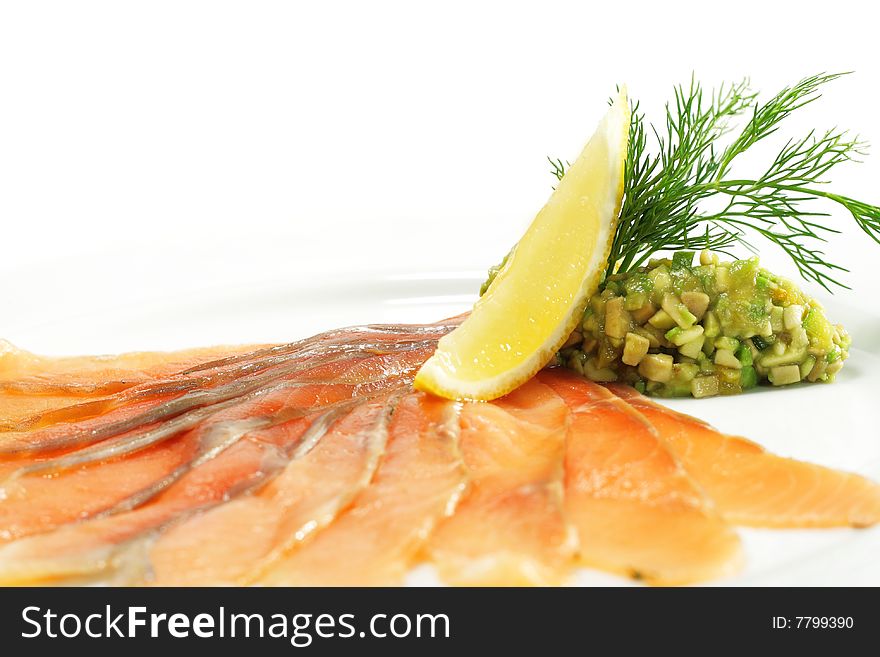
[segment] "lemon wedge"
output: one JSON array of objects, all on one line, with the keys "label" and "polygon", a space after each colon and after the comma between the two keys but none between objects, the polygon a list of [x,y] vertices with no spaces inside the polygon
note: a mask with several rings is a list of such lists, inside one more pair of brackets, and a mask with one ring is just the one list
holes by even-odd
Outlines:
[{"label": "lemon wedge", "polygon": [[520,386],[550,361],[576,326],[591,295],[596,291],[608,258],[623,195],[624,169],[631,116],[625,90],[621,90],[577,160],[572,164],[549,199],[507,259],[506,263],[461,326],[440,340],[436,352],[420,369],[414,381],[415,388],[452,400],[493,400]]}]

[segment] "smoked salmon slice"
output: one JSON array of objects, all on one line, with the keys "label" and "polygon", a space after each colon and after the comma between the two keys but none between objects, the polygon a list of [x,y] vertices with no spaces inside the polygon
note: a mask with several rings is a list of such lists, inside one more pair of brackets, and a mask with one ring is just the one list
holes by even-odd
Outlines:
[{"label": "smoked salmon slice", "polygon": [[[297,449],[301,444],[314,445],[337,417],[332,410],[311,420],[303,418],[286,422],[274,427],[254,430],[215,458],[188,473],[151,502],[131,511],[66,525],[52,532],[35,535],[0,546],[0,583],[28,583],[75,577],[85,581],[95,578],[116,583],[141,583],[152,579],[149,552],[156,539],[176,523],[257,488],[274,476],[291,460],[300,454]],[[359,405],[345,420],[359,428],[384,424],[385,402],[373,402]]]},{"label": "smoked salmon slice", "polygon": [[739,566],[742,548],[730,524],[779,527],[867,526],[880,520],[880,487],[861,477],[772,455],[746,439],[724,435],[702,422],[653,403],[623,385],[602,386],[556,369],[546,370],[514,392],[492,403],[453,403],[411,390],[416,371],[461,317],[436,324],[355,326],[286,344],[106,358],[41,359],[0,344],[0,583],[183,585],[383,585],[401,583],[412,565],[429,562],[447,583],[470,585],[540,585],[564,583],[576,564],[639,577],[651,584],[678,584],[727,576]]},{"label": "smoked salmon slice", "polygon": [[260,584],[323,586],[400,584],[437,522],[452,513],[466,485],[466,475],[458,443],[459,429],[458,417],[459,405],[418,393],[410,393],[396,407],[390,430],[389,443],[373,482],[334,523],[316,534],[314,539],[272,565],[258,580]]},{"label": "smoked salmon slice", "polygon": [[652,402],[630,387],[612,384],[609,389],[639,412],[656,428],[664,442],[711,498],[724,518],[730,523],[758,527],[830,527],[843,526],[864,527],[880,522],[880,486],[861,476],[771,454],[757,444],[742,437],[725,435],[700,420]]},{"label": "smoked salmon slice", "polygon": [[88,399],[94,400],[141,384],[164,379],[192,367],[197,367],[221,358],[229,358],[252,352],[262,346],[219,347],[194,349],[175,352],[134,352],[117,356],[49,358],[35,355],[16,348],[7,342],[0,340],[0,426],[9,429],[26,425],[29,418],[81,403]]},{"label": "smoked salmon slice", "polygon": [[[75,433],[94,439],[62,444],[85,445],[45,456],[13,451],[0,466],[0,537],[19,540],[9,544],[8,570],[0,553],[0,580],[38,581],[69,577],[131,578],[150,577],[149,563],[142,558],[142,574],[114,574],[131,570],[132,554],[143,552],[170,528],[193,515],[235,498],[243,491],[271,480],[285,464],[301,455],[297,448],[302,435],[319,427],[314,443],[326,430],[322,409],[361,403],[396,387],[405,386],[421,362],[430,355],[431,341],[412,340],[405,346],[389,344],[379,349],[363,343],[343,357],[309,359],[306,366],[285,367],[279,376],[262,367],[255,369],[259,382],[234,380],[218,387],[237,386],[216,396],[216,388],[207,389],[210,403],[193,404],[180,414],[153,414],[145,427],[119,418],[120,410],[77,422],[51,424],[49,441]],[[351,412],[354,419],[376,412],[375,404],[367,403]],[[36,446],[46,445],[43,438],[33,439],[33,435],[47,432],[41,429],[28,435]],[[141,412],[140,405],[122,406],[129,414]],[[162,409],[163,400],[153,409]]]},{"label": "smoked salmon slice", "polygon": [[15,539],[98,514],[131,509],[145,502],[192,469],[200,465],[251,431],[267,423],[260,415],[285,413],[302,416],[338,402],[367,394],[361,387],[372,383],[370,390],[380,391],[382,385],[391,385],[404,367],[389,368],[384,355],[332,365],[339,384],[309,384],[307,380],[330,374],[325,365],[323,373],[306,372],[302,382],[286,382],[259,394],[191,411],[168,422],[122,435],[56,458],[0,462],[0,486],[4,499],[0,507],[0,541]]},{"label": "smoked salmon slice", "polygon": [[46,412],[28,419],[25,426],[0,433],[0,455],[28,455],[79,448],[154,422],[163,422],[197,408],[223,403],[264,389],[282,380],[310,375],[309,380],[331,379],[341,370],[348,370],[357,359],[371,360],[380,356],[385,358],[369,364],[363,374],[372,376],[371,382],[385,385],[386,381],[414,370],[426,357],[435,342],[428,340],[380,347],[364,344],[322,348],[288,357],[278,357],[235,365],[232,369],[222,369],[209,373],[187,371],[178,377],[133,387],[105,398],[92,400]]},{"label": "smoked salmon slice", "polygon": [[492,403],[466,403],[461,412],[461,448],[470,485],[469,491],[452,516],[439,524],[427,546],[427,554],[445,582],[463,585],[547,585],[560,583],[566,578],[577,548],[577,537],[565,516],[563,499],[565,440],[569,413],[564,403],[551,389],[533,379],[506,396]]},{"label": "smoked salmon slice", "polygon": [[[272,414],[290,414],[301,417],[349,397],[351,386],[339,386],[317,390],[318,386],[293,386],[280,388],[269,394],[220,408],[202,409],[177,422],[148,428],[140,434],[129,432],[114,439],[110,445],[101,444],[101,449],[88,448],[52,459],[0,463],[0,487],[3,497],[0,509],[0,542],[42,532],[63,524],[132,509],[145,503],[186,474],[216,456],[252,431],[279,421],[269,419]],[[133,453],[128,450],[139,441],[150,444],[144,449]]]},{"label": "smoked salmon slice", "polygon": [[663,444],[655,429],[628,405],[601,386],[559,369],[540,372],[537,380],[553,389],[565,402],[571,413],[566,445],[565,466],[565,514],[579,536],[578,558],[581,564],[621,573],[656,584],[679,584],[726,576],[741,565],[741,547],[736,533],[717,515],[712,503]]},{"label": "smoked salmon slice", "polygon": [[387,442],[387,414],[372,417],[358,412],[339,422],[299,458],[295,458],[268,484],[251,495],[245,495],[177,524],[156,541],[148,556],[152,569],[151,585],[208,585],[248,583],[287,553],[332,522],[370,482]]},{"label": "smoked salmon slice", "polygon": [[[299,378],[244,397],[193,410],[166,422],[127,432],[94,445],[54,458],[0,461],[0,486],[4,499],[0,506],[0,541],[14,539],[97,514],[132,508],[146,501],[186,473],[242,437],[243,433],[254,428],[251,417],[259,418],[261,413],[291,412],[301,416],[342,400],[355,398],[390,385],[416,367],[411,361],[420,362],[429,355],[427,351],[412,350],[390,361],[387,355],[337,362],[304,372]],[[333,385],[311,384],[307,381],[335,376]],[[89,421],[100,428],[102,420]]]},{"label": "smoked salmon slice", "polygon": [[75,396],[113,392],[135,384],[167,377],[188,369],[225,359],[243,356],[266,348],[266,345],[244,345],[189,349],[171,352],[133,352],[110,356],[66,357],[49,357],[41,356],[19,349],[6,341],[0,339],[0,392],[45,395],[64,393]]}]

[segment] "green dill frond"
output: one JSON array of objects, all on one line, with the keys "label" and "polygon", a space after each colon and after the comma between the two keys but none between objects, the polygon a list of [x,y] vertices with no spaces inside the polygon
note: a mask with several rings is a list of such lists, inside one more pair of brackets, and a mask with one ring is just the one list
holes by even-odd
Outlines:
[{"label": "green dill frond", "polygon": [[[645,263],[655,252],[707,248],[727,254],[737,244],[754,251],[750,238],[756,235],[772,242],[790,257],[802,277],[828,288],[845,285],[834,277],[845,268],[828,260],[821,248],[829,233],[839,232],[831,223],[830,206],[842,206],[871,238],[880,244],[880,207],[824,190],[831,172],[840,164],[857,160],[866,153],[866,143],[842,130],[814,131],[786,142],[771,162],[751,175],[733,174],[750,147],[778,132],[783,121],[796,111],[820,98],[822,86],[846,74],[817,74],[784,89],[762,104],[747,80],[725,85],[708,94],[693,77],[689,85],[675,87],[673,100],[667,104],[664,125],[647,124],[637,102],[633,102],[622,209],[606,272],[630,270]],[[549,159],[558,180],[565,174],[562,161]]]}]

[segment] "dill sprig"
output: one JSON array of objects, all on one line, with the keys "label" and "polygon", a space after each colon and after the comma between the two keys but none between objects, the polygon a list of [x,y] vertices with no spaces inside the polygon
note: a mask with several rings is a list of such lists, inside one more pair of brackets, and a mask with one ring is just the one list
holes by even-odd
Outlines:
[{"label": "dill sprig", "polygon": [[[843,162],[854,161],[865,154],[866,143],[842,130],[812,131],[799,138],[788,140],[765,168],[750,176],[736,170],[750,147],[776,133],[782,121],[799,109],[819,99],[821,86],[845,74],[821,74],[808,77],[760,104],[748,81],[725,85],[708,95],[697,80],[675,88],[673,101],[667,104],[664,127],[647,126],[637,103],[633,103],[629,145],[625,169],[624,200],[606,271],[627,271],[643,265],[656,252],[704,247],[730,255],[730,249],[739,243],[754,252],[751,237],[758,234],[785,251],[803,277],[829,289],[833,285],[847,287],[834,276],[847,268],[829,261],[821,248],[828,234],[840,232],[829,224],[828,204],[842,206],[871,238],[880,243],[880,208],[824,189],[830,171]],[[556,178],[563,177],[566,168],[561,160],[550,160]]]}]

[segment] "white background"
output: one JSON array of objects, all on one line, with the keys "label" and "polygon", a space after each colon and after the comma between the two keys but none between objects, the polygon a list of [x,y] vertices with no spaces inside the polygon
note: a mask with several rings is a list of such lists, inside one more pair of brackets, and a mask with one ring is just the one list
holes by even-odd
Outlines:
[{"label": "white background", "polygon": [[[183,291],[196,296],[219,281],[266,281],[276,272],[271,261],[287,257],[304,276],[327,269],[439,263],[448,268],[485,268],[504,253],[549,194],[551,182],[545,156],[574,157],[595,125],[616,82],[625,82],[651,116],[658,117],[673,83],[688,80],[692,71],[709,84],[750,75],[755,87],[769,92],[817,71],[856,70],[854,75],[831,86],[823,100],[790,122],[795,134],[808,127],[845,126],[879,143],[877,22],[868,12],[869,3],[605,3],[462,3],[212,2],[3,2],[0,7],[0,334],[33,349],[75,351],[93,346],[76,338],[30,342],[27,326],[11,321],[14,314],[72,312],[71,297],[111,306]],[[853,302],[879,288],[869,262],[880,250],[851,231],[828,248],[835,259],[852,263]],[[879,203],[880,154],[836,173],[835,190]],[[768,250],[761,255],[783,273],[794,274],[790,266]],[[238,340],[274,338],[239,326]],[[99,326],[92,327],[103,344],[118,344]],[[848,217],[839,212],[834,221],[849,228]],[[147,334],[145,347],[160,345]]]},{"label": "white background", "polygon": [[[695,74],[709,86],[746,76],[767,94],[818,71],[856,71],[828,88],[826,97],[787,122],[786,133],[796,136],[811,128],[847,127],[880,146],[878,24],[869,3],[700,2],[541,3],[235,2],[0,2],[0,336],[40,353],[86,353],[253,341],[281,341],[352,321],[432,320],[462,308],[473,295],[482,271],[504,254],[546,199],[553,183],[545,156],[573,158],[591,133],[615,84],[623,82],[657,120],[673,85]],[[753,395],[744,414],[739,399],[700,400],[699,414],[726,430],[750,436],[777,452],[878,476],[880,467],[874,410],[880,360],[863,351],[846,365],[840,383]],[[750,562],[743,583],[878,583],[878,532],[765,532],[743,531]],[[836,315],[855,333],[857,348],[880,354],[876,307],[878,247],[850,226],[852,220],[837,210],[833,221],[846,232],[827,247],[833,261],[850,264],[852,288],[834,301],[863,308]],[[880,152],[835,174],[834,190],[880,204]],[[780,254],[763,249],[762,260],[781,274],[796,274]],[[594,573],[586,583],[619,583]],[[797,408],[797,422],[779,408]]]}]

